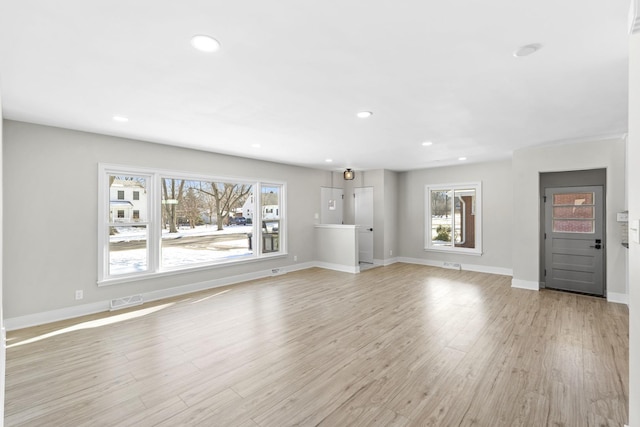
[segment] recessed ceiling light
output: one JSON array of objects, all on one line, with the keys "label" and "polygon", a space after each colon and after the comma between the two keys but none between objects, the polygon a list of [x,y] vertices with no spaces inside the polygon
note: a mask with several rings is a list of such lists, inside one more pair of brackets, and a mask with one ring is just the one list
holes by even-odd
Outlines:
[{"label": "recessed ceiling light", "polygon": [[430,141],[424,141],[426,142],[422,142],[422,146],[430,146],[434,143]]},{"label": "recessed ceiling light", "polygon": [[194,48],[203,52],[215,52],[220,48],[220,44],[217,40],[210,36],[204,35],[196,35],[191,38],[191,44]]},{"label": "recessed ceiling light", "polygon": [[114,115],[112,118],[114,121],[124,123],[129,121],[129,119],[127,117],[119,115]]},{"label": "recessed ceiling light", "polygon": [[467,157],[459,157],[458,159],[459,161],[463,161],[467,160]]},{"label": "recessed ceiling light", "polygon": [[257,143],[253,143],[255,144],[251,144],[251,147],[254,148],[261,148],[261,145]]},{"label": "recessed ceiling light", "polygon": [[329,163],[333,162],[333,160],[328,158],[329,159],[325,159],[325,162]]},{"label": "recessed ceiling light", "polygon": [[535,44],[531,44],[523,46],[517,49],[513,54],[514,57],[521,57],[528,56],[538,51],[542,46],[542,45],[538,43],[533,43]]},{"label": "recessed ceiling light", "polygon": [[361,111],[357,113],[357,117],[362,118],[367,118],[373,115],[374,114],[370,111]]}]

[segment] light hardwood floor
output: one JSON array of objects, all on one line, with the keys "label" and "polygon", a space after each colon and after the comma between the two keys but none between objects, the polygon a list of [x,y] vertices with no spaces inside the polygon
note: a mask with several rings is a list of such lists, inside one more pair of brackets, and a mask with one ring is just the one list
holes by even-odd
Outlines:
[{"label": "light hardwood floor", "polygon": [[510,288],[510,277],[395,263],[354,275],[318,269],[307,270],[149,304],[124,311],[96,315],[8,333],[5,425],[92,426],[347,426],[417,425],[424,426],[623,426],[628,412],[628,307],[596,298],[552,291],[536,292]]}]

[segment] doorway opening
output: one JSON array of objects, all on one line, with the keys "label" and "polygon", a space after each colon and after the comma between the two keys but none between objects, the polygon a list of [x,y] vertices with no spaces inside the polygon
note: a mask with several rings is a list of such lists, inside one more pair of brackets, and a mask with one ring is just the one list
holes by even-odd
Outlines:
[{"label": "doorway opening", "polygon": [[369,266],[373,266],[374,262],[374,234],[373,224],[374,220],[373,209],[373,187],[361,187],[354,189],[355,209],[354,208],[355,217],[355,223],[358,228],[358,243],[359,263],[361,270]]}]

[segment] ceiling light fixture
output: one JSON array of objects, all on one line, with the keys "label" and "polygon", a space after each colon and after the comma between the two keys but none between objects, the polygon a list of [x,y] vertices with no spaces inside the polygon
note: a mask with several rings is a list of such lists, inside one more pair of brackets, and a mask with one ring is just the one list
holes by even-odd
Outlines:
[{"label": "ceiling light fixture", "polygon": [[129,119],[127,117],[118,115],[114,115],[112,118],[114,121],[124,123],[129,121]]},{"label": "ceiling light fixture", "polygon": [[370,111],[361,111],[357,113],[357,117],[360,118],[367,118],[373,115],[374,114]]},{"label": "ceiling light fixture", "polygon": [[426,142],[422,142],[422,146],[430,146],[434,143],[430,141],[424,141]]},{"label": "ceiling light fixture", "polygon": [[459,161],[463,161],[467,160],[467,157],[459,157],[458,159]]},{"label": "ceiling light fixture", "polygon": [[251,147],[254,148],[261,148],[261,145],[257,143],[253,143],[255,144],[251,144]]},{"label": "ceiling light fixture", "polygon": [[531,44],[523,46],[522,46],[516,50],[513,54],[514,57],[523,57],[528,56],[536,52],[540,49],[541,49],[542,45],[538,43],[533,43],[535,44]]},{"label": "ceiling light fixture", "polygon": [[210,36],[206,35],[196,35],[191,38],[191,45],[196,49],[200,51],[209,53],[217,51],[221,46],[219,42],[214,38]]},{"label": "ceiling light fixture", "polygon": [[347,168],[344,172],[343,174],[344,180],[353,180],[355,176],[353,169]]},{"label": "ceiling light fixture", "polygon": [[329,163],[333,162],[333,160],[328,158],[324,160],[326,161],[325,162]]}]

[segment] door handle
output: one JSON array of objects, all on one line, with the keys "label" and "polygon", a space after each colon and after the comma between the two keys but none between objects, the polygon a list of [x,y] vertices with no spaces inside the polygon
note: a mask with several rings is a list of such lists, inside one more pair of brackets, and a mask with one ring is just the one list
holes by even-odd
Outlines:
[{"label": "door handle", "polygon": [[601,247],[601,244],[597,244],[593,246],[590,246],[590,248],[601,249],[602,245]]},{"label": "door handle", "polygon": [[368,231],[373,231],[373,228],[369,228]]}]

